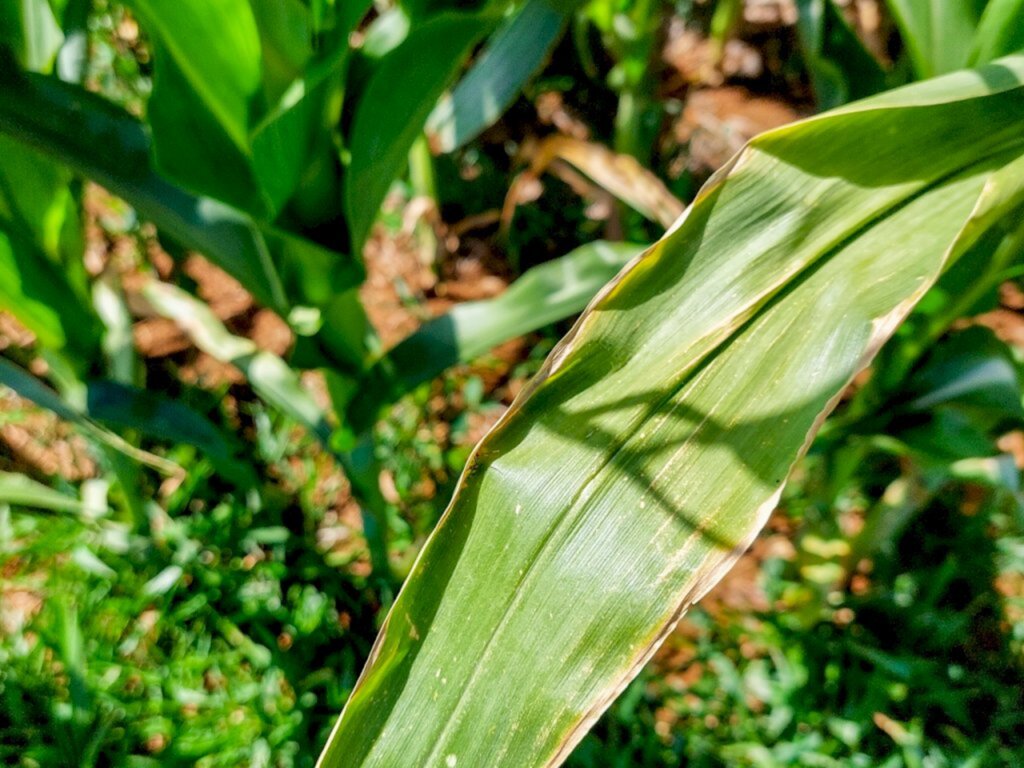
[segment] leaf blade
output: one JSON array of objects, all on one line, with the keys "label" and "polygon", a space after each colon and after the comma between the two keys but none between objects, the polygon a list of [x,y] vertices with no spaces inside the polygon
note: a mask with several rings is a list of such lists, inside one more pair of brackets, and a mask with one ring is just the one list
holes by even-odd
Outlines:
[{"label": "leaf blade", "polygon": [[[860,370],[943,269],[975,236],[971,226],[994,169],[1024,152],[1018,129],[1024,86],[1024,59],[1003,64],[1016,86],[986,87],[996,73],[948,79],[772,132],[756,140],[700,194],[683,221],[597,299],[526,391],[475,451],[445,516],[421,554],[319,763],[324,768],[395,765],[557,765],[650,654],[684,609],[707,590],[752,539],[779,497],[784,479],[851,377]],[[1000,136],[968,157],[936,132],[927,164],[912,156],[924,133],[953,126]],[[865,134],[891,137],[868,158],[848,152]]]},{"label": "leaf blade", "polygon": [[[360,252],[391,183],[400,171],[412,145],[445,87],[456,74],[470,48],[487,30],[494,20],[490,15],[445,13],[418,25],[399,46],[385,56],[375,69],[359,101],[354,118],[350,143],[352,159],[345,182],[345,195],[354,252]],[[440,47],[451,52],[451,56],[441,59],[429,54]]]},{"label": "leaf blade", "polygon": [[368,370],[361,380],[354,400],[348,408],[348,421],[357,432],[371,425],[381,405],[393,402],[420,384],[440,375],[444,370],[461,362],[470,362],[507,340],[526,334],[581,311],[597,291],[644,249],[641,245],[597,241],[580,247],[562,257],[529,270],[497,298],[464,303],[429,321],[392,348]]},{"label": "leaf blade", "polygon": [[427,132],[436,151],[451,152],[472,140],[496,121],[512,103],[522,88],[541,66],[559,39],[573,10],[572,4],[554,2],[550,0],[529,0],[498,29],[468,73],[456,86],[449,97],[438,104],[427,122]]}]

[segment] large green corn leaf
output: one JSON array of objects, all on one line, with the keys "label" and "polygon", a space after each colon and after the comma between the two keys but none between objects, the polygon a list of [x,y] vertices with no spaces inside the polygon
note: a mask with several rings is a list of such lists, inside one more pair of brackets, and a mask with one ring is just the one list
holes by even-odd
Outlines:
[{"label": "large green corn leaf", "polygon": [[943,269],[1002,215],[1024,200],[1024,177],[1010,163],[1024,155],[1024,57],[904,89],[757,138],[703,189],[683,220],[592,304],[534,381],[474,452],[446,513],[411,572],[319,763],[325,768],[416,766],[557,766],[650,656],[689,605],[713,585],[755,536],[779,498],[785,478],[852,376],[862,369]]}]

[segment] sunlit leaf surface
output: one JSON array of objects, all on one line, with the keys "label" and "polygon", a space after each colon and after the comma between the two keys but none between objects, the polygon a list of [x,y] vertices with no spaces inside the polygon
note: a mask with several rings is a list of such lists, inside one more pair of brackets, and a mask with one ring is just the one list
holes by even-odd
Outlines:
[{"label": "sunlit leaf surface", "polygon": [[325,768],[414,766],[557,766],[650,656],[688,606],[716,582],[757,533],[776,503],[788,473],[843,390],[946,267],[984,231],[993,211],[1021,205],[1021,181],[994,172],[1024,153],[1024,57],[888,94],[757,138],[703,189],[683,220],[599,297],[471,458],[449,508],[422,552],[376,643],[370,659],[320,761]]}]

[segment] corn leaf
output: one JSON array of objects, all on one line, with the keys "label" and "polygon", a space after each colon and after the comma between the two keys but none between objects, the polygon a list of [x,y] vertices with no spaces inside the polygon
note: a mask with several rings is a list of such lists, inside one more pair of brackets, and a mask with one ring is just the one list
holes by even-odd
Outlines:
[{"label": "corn leaf", "polygon": [[888,5],[898,26],[918,78],[925,78],[950,72],[967,65],[972,43],[986,0],[958,0],[954,2],[936,2],[932,0],[888,0]]},{"label": "corn leaf", "polygon": [[852,377],[865,366],[944,268],[991,226],[994,214],[1024,200],[1024,178],[998,170],[1024,155],[1024,57],[893,92],[756,138],[703,189],[677,226],[599,296],[549,358],[541,372],[472,454],[447,511],[418,559],[320,760],[322,768],[416,766],[557,766],[650,656],[689,605],[714,584],[756,535],[779,498],[786,476]]},{"label": "corn leaf", "polygon": [[348,410],[348,422],[356,432],[371,426],[380,408],[460,362],[470,362],[507,340],[537,330],[581,311],[605,283],[617,274],[644,247],[634,244],[597,241],[578,248],[562,257],[530,269],[497,298],[464,303],[429,321],[390,350],[367,371]]},{"label": "corn leaf", "polygon": [[186,0],[182,3],[165,0],[131,0],[154,43],[154,90],[149,109],[156,163],[161,172],[185,188],[214,197],[266,220],[273,220],[296,189],[314,150],[326,151],[330,145],[317,133],[325,121],[326,105],[332,95],[328,82],[340,90],[342,66],[349,53],[348,34],[351,18],[314,41],[314,20],[308,8],[296,0],[270,3],[263,0]]},{"label": "corn leaf", "polygon": [[[264,76],[263,87],[266,111],[250,129],[253,170],[271,206],[270,213],[276,213],[296,192],[304,175],[308,187],[310,167],[316,157],[333,187],[338,181],[338,161],[336,147],[330,139],[330,129],[339,121],[343,73],[351,52],[348,39],[354,20],[347,19],[318,35],[314,31],[318,22],[300,0],[250,0],[261,40]],[[335,218],[340,214],[341,202],[337,190],[327,193],[320,189],[306,197],[314,199],[326,210],[317,211],[319,220]],[[358,13],[357,4],[344,12]],[[331,199],[325,201],[317,200],[321,196]]]},{"label": "corn leaf", "polygon": [[435,151],[450,152],[470,141],[495,122],[511,104],[526,83],[542,65],[559,38],[577,3],[554,0],[529,0],[499,27],[469,71],[446,98],[439,103],[428,120],[427,131]]},{"label": "corn leaf", "polygon": [[261,69],[261,47],[255,19],[247,0],[133,0],[130,4],[154,43],[154,91],[148,108],[157,166],[163,174],[189,189],[212,196],[250,212],[264,212],[270,207],[270,200],[263,196],[252,168],[249,135],[250,117],[260,107]]},{"label": "corn leaf", "polygon": [[[353,120],[350,147],[352,159],[345,182],[345,196],[354,253],[359,253],[391,183],[400,172],[412,146],[444,89],[456,75],[471,47],[496,21],[493,15],[445,13],[416,26],[402,43],[380,60],[360,97]],[[447,51],[445,56],[436,56],[437,49]]]},{"label": "corn leaf", "polygon": [[287,317],[290,306],[287,295],[293,296],[296,303],[321,304],[332,301],[341,292],[360,283],[364,273],[355,261],[298,236],[260,224],[251,216],[217,200],[192,194],[162,179],[150,166],[148,137],[139,121],[92,94],[49,78],[17,72],[13,67],[0,66],[0,131],[64,163],[118,195],[183,247],[200,251],[244,285],[260,303]]}]

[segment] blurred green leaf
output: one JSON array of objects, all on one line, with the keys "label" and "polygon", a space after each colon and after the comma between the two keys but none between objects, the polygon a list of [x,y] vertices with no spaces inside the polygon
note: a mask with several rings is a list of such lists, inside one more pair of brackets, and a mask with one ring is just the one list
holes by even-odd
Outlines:
[{"label": "blurred green leaf", "polygon": [[313,21],[308,8],[296,0],[273,3],[243,0],[189,1],[186,8],[163,0],[134,0],[141,19],[155,39],[155,82],[148,115],[158,169],[186,188],[206,194],[247,211],[264,221],[274,219],[299,185],[313,155],[332,150],[326,129],[333,118],[325,112],[333,94],[341,89],[340,75],[349,51],[347,25],[314,38]]},{"label": "blurred green leaf", "polygon": [[164,595],[170,591],[181,579],[183,574],[183,569],[177,565],[170,565],[165,568],[143,586],[142,591],[145,596],[156,597]]},{"label": "blurred green leaf", "polygon": [[372,424],[380,407],[395,400],[418,385],[435,377],[453,365],[474,360],[505,341],[538,329],[581,311],[600,289],[643,249],[642,245],[597,241],[581,247],[564,256],[529,270],[497,298],[460,304],[445,314],[429,321],[393,348],[370,369],[358,388],[355,399],[348,409],[348,419],[355,429],[360,430]]},{"label": "blurred green leaf", "polygon": [[0,7],[0,48],[7,47],[23,68],[41,72],[49,71],[64,37],[47,0],[6,0]]},{"label": "blurred green leaf", "polygon": [[89,306],[85,274],[81,259],[82,243],[79,218],[69,185],[70,175],[56,164],[32,150],[24,148],[8,137],[0,135],[0,152],[6,159],[0,167],[0,307],[9,311],[38,336],[45,346],[57,350],[67,347],[76,354],[78,363],[86,366],[95,349],[99,329]]},{"label": "blurred green leaf", "polygon": [[[372,4],[372,0],[347,0],[338,4],[337,11],[340,15],[340,24],[341,28],[347,31],[354,30],[365,15]],[[323,5],[324,0],[314,0],[314,5]],[[325,0],[328,2],[332,0]]]},{"label": "blurred green leaf", "polygon": [[498,6],[506,6],[510,4],[509,0],[399,0],[398,5],[403,13],[407,15],[410,19],[418,23],[441,14],[461,10],[469,11],[481,9],[489,5]]},{"label": "blurred green leaf", "polygon": [[553,0],[527,0],[514,14],[507,18],[488,41],[468,72],[458,83],[451,93],[440,102],[431,114],[426,127],[433,150],[440,152],[450,152],[472,140],[496,121],[512,103],[527,82],[541,67],[560,37],[577,4]]},{"label": "blurred green leaf", "polygon": [[956,333],[944,342],[936,346],[923,366],[909,381],[907,393],[909,401],[906,407],[913,411],[926,411],[940,406],[953,405],[982,410],[1006,418],[1023,418],[1024,412],[1021,403],[1021,384],[1012,354],[1006,344],[998,340],[990,328],[974,327]]},{"label": "blurred green leaf", "polygon": [[[448,13],[432,18],[414,27],[403,42],[379,61],[358,101],[349,142],[351,161],[345,180],[345,197],[351,235],[353,252],[360,253],[390,185],[402,170],[412,146],[444,89],[458,72],[471,48],[498,20],[492,15]],[[443,57],[435,54],[442,50],[446,52]]]},{"label": "blurred green leaf", "polygon": [[918,78],[924,79],[947,73],[967,66],[975,33],[987,0],[947,0],[941,3],[930,0],[888,0],[888,5],[897,24]]},{"label": "blurred green leaf", "polygon": [[898,401],[882,411],[893,420],[885,430],[898,437],[920,453],[946,461],[992,455],[999,452],[994,442],[1001,433],[1024,426],[1024,409],[1021,402],[1021,383],[1011,351],[986,328],[974,327],[957,333],[934,347],[920,369],[909,380]]},{"label": "blurred green leaf", "polygon": [[[296,193],[316,157],[332,177],[339,175],[339,162],[331,131],[339,120],[343,75],[350,53],[348,34],[351,28],[346,25],[316,35],[310,12],[298,0],[278,1],[252,0],[251,5],[256,17],[262,44],[264,76],[263,87],[266,109],[250,127],[253,169],[271,204],[271,213],[275,213]],[[336,218],[340,212],[336,178],[330,178],[331,186],[308,195],[320,209],[318,219]]]},{"label": "blurred green leaf", "polygon": [[247,0],[131,0],[130,4],[154,43],[154,87],[148,110],[148,120],[153,132],[153,147],[157,166],[166,176],[190,190],[216,198],[247,211],[261,215],[272,208],[270,197],[262,193],[252,171],[249,130],[252,118],[261,111],[261,48],[255,19]]},{"label": "blurred green leaf", "polygon": [[253,468],[240,457],[242,447],[238,440],[217,428],[210,420],[185,404],[171,400],[155,392],[150,392],[113,381],[94,381],[88,383],[86,390],[88,416],[107,425],[136,430],[154,440],[174,444],[194,445],[201,454],[210,461],[222,476],[245,489],[258,487],[259,482]]},{"label": "blurred green leaf", "polygon": [[836,107],[855,99],[864,98],[884,90],[887,86],[885,73],[877,61],[866,49],[831,0],[798,0],[797,31],[811,77],[819,109],[824,110]]},{"label": "blurred green leaf", "polygon": [[97,340],[96,320],[84,308],[78,294],[69,284],[59,266],[48,260],[35,243],[11,233],[0,232],[0,308],[8,311],[36,335],[42,344],[51,349],[58,350],[67,348],[77,354],[76,363],[87,365]]},{"label": "blurred green leaf", "polygon": [[1024,0],[989,0],[981,17],[973,43],[969,60],[971,66],[983,64],[1003,56],[1018,52],[1024,48]]},{"label": "blurred green leaf", "polygon": [[0,471],[0,503],[42,509],[57,512],[81,512],[84,504],[80,500],[54,490],[22,474]]}]

